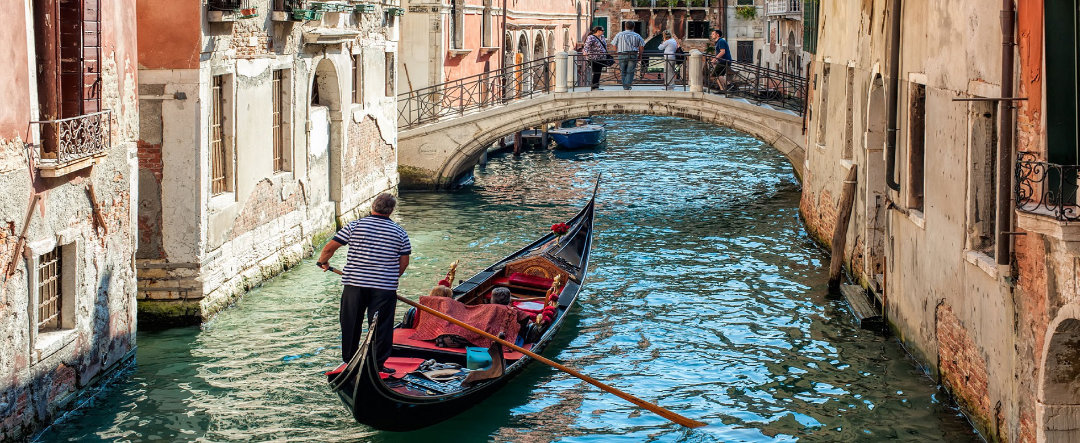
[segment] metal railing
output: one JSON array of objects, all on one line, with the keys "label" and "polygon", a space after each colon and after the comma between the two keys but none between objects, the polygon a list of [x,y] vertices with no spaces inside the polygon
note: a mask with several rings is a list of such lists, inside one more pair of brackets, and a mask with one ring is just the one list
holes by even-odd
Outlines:
[{"label": "metal railing", "polygon": [[[722,69],[713,56],[706,56],[702,64],[705,90],[724,94],[730,97],[742,97],[759,104],[763,103],[789,110],[801,115],[805,112],[808,83],[805,77],[738,61],[727,61],[727,74],[721,75]],[[721,88],[723,79],[725,88]]]},{"label": "metal railing", "polygon": [[1017,210],[1051,216],[1061,221],[1080,221],[1080,206],[1077,197],[1077,189],[1080,184],[1080,165],[1062,165],[1041,161],[1034,152],[1018,152],[1015,173],[1015,201]]},{"label": "metal railing", "polygon": [[612,54],[612,66],[604,67],[595,63],[586,54],[575,54],[567,58],[572,70],[574,78],[570,86],[571,90],[593,87],[593,75],[599,70],[600,75],[595,86],[622,86],[623,59],[632,60],[634,71],[632,79],[632,86],[648,86],[663,87],[676,90],[686,90],[688,83],[687,63],[689,54],[681,53],[671,55],[670,60],[661,52],[650,51],[643,54],[640,58],[635,54],[624,55]]},{"label": "metal railing", "polygon": [[[400,94],[398,100],[400,129],[405,130],[446,118],[551,92],[555,89],[556,67],[563,66],[561,61],[557,64],[555,60],[559,55],[539,59]],[[807,79],[801,76],[745,63],[729,62],[726,90],[720,91],[715,62],[709,57],[703,57],[702,71],[691,72],[691,55],[680,53],[668,56],[659,52],[647,52],[639,59],[636,54],[628,55],[635,61],[631,87],[688,91],[695,80],[701,80],[707,93],[716,92],[790,110],[800,115],[804,114],[807,91]],[[622,84],[621,56],[614,53],[612,66],[602,66],[583,54],[568,54],[566,63],[567,91],[592,90],[594,73],[599,75],[594,86],[609,90]]]},{"label": "metal railing", "polygon": [[[695,8],[704,8],[710,6],[710,0],[632,0],[633,7],[638,8],[684,8],[688,7]],[[717,0],[713,0],[714,6]]]},{"label": "metal railing", "polygon": [[399,129],[407,129],[438,120],[446,116],[461,115],[467,112],[551,92],[554,82],[554,57],[549,56],[520,64],[508,66],[502,69],[474,75],[460,79],[411,91],[398,95],[399,117]]},{"label": "metal railing", "polygon": [[247,3],[241,0],[208,0],[206,2],[208,10],[217,11],[235,11],[247,6],[242,3]]},{"label": "metal railing", "polygon": [[39,166],[60,167],[84,158],[102,154],[111,146],[111,109],[79,116],[54,120],[31,122],[39,126],[40,142],[35,150]]}]

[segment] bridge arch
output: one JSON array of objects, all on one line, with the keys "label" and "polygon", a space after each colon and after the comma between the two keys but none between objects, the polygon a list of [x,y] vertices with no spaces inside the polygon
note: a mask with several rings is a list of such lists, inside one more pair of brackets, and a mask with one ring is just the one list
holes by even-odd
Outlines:
[{"label": "bridge arch", "polygon": [[411,188],[446,187],[473,168],[487,148],[500,137],[523,129],[577,117],[593,115],[632,114],[681,117],[730,128],[752,135],[772,146],[787,158],[797,176],[801,177],[805,157],[801,117],[791,113],[710,94],[661,90],[555,93],[403,131],[399,135],[399,161],[402,187]]}]

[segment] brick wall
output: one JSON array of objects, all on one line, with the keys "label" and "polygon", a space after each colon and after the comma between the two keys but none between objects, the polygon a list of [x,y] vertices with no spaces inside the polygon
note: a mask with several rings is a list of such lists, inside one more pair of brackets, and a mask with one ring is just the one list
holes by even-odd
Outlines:
[{"label": "brick wall", "polygon": [[[988,385],[987,364],[979,346],[973,341],[965,327],[948,304],[942,303],[936,309],[936,335],[939,347],[939,368],[942,384],[951,392],[963,409],[969,412],[969,417],[987,419],[993,416],[987,389]],[[989,423],[983,423],[983,429],[989,429]]]},{"label": "brick wall", "polygon": [[274,184],[270,179],[264,179],[257,184],[248,198],[234,224],[230,239],[234,239],[241,235],[259,227],[271,221],[284,216],[299,209],[302,197],[300,192],[293,192],[286,195],[283,183]]},{"label": "brick wall", "polygon": [[262,26],[264,22],[261,16],[255,19],[239,20],[233,24],[231,46],[235,53],[235,58],[254,58],[260,56],[269,54],[273,46],[272,38]]}]

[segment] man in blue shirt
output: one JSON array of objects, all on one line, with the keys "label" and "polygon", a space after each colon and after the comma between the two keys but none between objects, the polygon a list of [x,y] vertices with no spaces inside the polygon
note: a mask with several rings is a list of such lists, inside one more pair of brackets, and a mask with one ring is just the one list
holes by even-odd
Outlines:
[{"label": "man in blue shirt", "polygon": [[713,75],[716,79],[721,90],[726,90],[728,82],[727,76],[730,72],[729,66],[732,59],[727,41],[723,37],[723,32],[719,29],[714,29],[711,34],[711,38],[714,42],[714,48],[715,50]]},{"label": "man in blue shirt", "polygon": [[374,315],[378,314],[374,344],[377,361],[382,372],[391,373],[395,372],[384,365],[392,350],[393,330],[399,276],[408,268],[411,246],[408,236],[404,229],[389,219],[396,205],[396,200],[391,194],[381,193],[372,202],[371,215],[347,224],[326,244],[316,263],[321,269],[329,270],[328,262],[338,248],[348,245],[347,260],[342,272],[342,281],[344,285],[340,307],[339,318],[342,330],[342,358],[347,364],[358,350],[362,334],[363,318],[366,311],[369,325]]},{"label": "man in blue shirt", "polygon": [[618,57],[619,67],[622,74],[621,82],[624,90],[630,90],[634,77],[638,62],[641,58],[645,42],[639,34],[634,31],[634,22],[628,21],[624,23],[624,30],[613,37],[610,43],[615,48],[618,53]]}]

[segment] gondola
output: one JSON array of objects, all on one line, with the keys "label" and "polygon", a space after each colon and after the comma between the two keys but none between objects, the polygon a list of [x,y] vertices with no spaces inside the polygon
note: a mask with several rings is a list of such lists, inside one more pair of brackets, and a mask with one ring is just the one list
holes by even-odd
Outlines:
[{"label": "gondola", "polygon": [[[425,313],[417,314],[413,308],[407,311],[403,321],[395,325],[393,348],[385,366],[395,369],[395,374],[381,373],[375,358],[372,327],[351,362],[325,374],[328,381],[357,422],[382,430],[407,431],[423,428],[448,419],[477,404],[502,387],[525,368],[534,359],[492,343],[487,350],[493,363],[488,369],[469,371],[467,353],[476,349],[440,347],[433,341],[414,338],[426,325],[419,324],[434,318]],[[453,299],[468,307],[482,308],[492,289],[503,286],[511,290],[514,308],[531,314],[532,303],[552,306],[554,315],[537,314],[536,321],[528,320],[517,335],[505,339],[533,352],[540,354],[555,336],[580,292],[586,276],[592,241],[596,192],[594,188],[592,197],[576,215],[566,222],[567,232],[559,238],[552,232],[453,287]],[[447,374],[458,364],[462,369],[446,378],[432,379],[419,370],[433,360]],[[481,379],[467,386],[461,383],[470,376]]]}]

